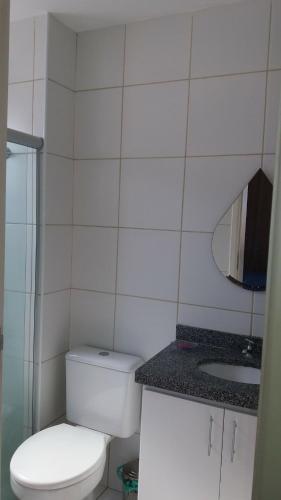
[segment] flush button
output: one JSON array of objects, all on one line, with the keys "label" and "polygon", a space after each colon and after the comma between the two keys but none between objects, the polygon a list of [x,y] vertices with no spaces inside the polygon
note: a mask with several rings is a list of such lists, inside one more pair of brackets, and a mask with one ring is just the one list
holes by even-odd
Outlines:
[{"label": "flush button", "polygon": [[98,353],[100,354],[98,355],[103,356],[109,356],[109,352],[105,351],[102,351]]}]

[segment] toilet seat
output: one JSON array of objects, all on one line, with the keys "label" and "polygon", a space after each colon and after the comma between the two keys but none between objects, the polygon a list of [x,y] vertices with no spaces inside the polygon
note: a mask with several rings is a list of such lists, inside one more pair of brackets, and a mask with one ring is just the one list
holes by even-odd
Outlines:
[{"label": "toilet seat", "polygon": [[85,428],[77,426],[77,427],[66,424],[61,424],[44,430],[32,436],[19,447],[12,458],[10,466],[11,479],[23,487],[34,490],[56,490],[68,487],[77,483],[81,482],[90,476],[103,472],[106,456],[106,449],[107,443],[110,438],[105,434]]}]

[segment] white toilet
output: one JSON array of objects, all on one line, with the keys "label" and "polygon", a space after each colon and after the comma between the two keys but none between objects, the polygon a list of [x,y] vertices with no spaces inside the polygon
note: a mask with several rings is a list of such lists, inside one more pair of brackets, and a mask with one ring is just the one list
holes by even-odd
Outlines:
[{"label": "white toilet", "polygon": [[66,382],[67,420],[76,425],[62,424],[48,428],[32,436],[17,449],[12,458],[10,466],[11,486],[17,498],[24,500],[82,500],[92,492],[102,478],[105,466],[107,445],[113,437],[127,438],[139,430],[141,397],[141,388],[134,380],[135,369],[144,362],[139,357],[83,346],[70,351],[66,356]]}]

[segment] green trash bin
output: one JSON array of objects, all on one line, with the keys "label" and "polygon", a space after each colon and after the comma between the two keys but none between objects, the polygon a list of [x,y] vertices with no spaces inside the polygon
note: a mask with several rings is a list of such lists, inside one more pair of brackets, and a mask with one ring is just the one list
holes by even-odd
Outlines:
[{"label": "green trash bin", "polygon": [[123,500],[137,500],[138,494],[138,490],[139,468],[139,460],[137,459],[120,466],[117,469],[117,474],[122,483],[123,489]]}]

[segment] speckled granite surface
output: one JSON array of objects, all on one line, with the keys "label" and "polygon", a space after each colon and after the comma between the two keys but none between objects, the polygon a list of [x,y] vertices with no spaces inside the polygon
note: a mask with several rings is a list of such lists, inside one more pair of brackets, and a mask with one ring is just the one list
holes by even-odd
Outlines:
[{"label": "speckled granite surface", "polygon": [[255,337],[251,337],[255,342],[252,358],[246,358],[242,353],[247,336],[237,335],[179,325],[177,325],[177,340],[168,346],[138,369],[135,378],[136,382],[153,387],[182,394],[193,399],[205,400],[221,406],[229,407],[249,413],[255,414],[258,408],[259,386],[251,384],[229,381],[210,375],[199,370],[198,365],[207,362],[216,362],[255,367],[260,368],[261,362],[262,340]]}]

